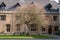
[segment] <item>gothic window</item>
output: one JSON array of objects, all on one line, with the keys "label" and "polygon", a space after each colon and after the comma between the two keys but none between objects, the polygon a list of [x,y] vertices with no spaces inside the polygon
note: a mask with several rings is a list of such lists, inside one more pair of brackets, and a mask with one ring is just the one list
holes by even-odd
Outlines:
[{"label": "gothic window", "polygon": [[6,27],[8,33],[9,31],[10,33],[10,24],[6,24],[7,29]]}]

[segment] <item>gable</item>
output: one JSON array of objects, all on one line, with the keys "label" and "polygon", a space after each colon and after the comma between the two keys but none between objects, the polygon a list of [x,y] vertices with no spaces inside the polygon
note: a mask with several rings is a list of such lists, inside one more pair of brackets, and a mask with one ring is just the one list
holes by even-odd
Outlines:
[{"label": "gable", "polygon": [[12,6],[18,2],[18,0],[0,0],[0,5],[3,1],[6,5],[6,9],[10,8]]},{"label": "gable", "polygon": [[6,5],[6,9],[10,8],[16,4],[16,3],[20,3],[22,5],[21,3],[24,3],[22,2],[25,1],[24,5],[28,5],[32,2],[39,4],[40,4],[40,6],[44,7],[45,6],[49,3],[51,3],[53,7],[51,8],[55,9],[53,8],[57,9],[58,8],[58,4],[54,1],[44,0],[23,0],[23,1],[17,0],[0,0],[0,5],[3,1]]}]

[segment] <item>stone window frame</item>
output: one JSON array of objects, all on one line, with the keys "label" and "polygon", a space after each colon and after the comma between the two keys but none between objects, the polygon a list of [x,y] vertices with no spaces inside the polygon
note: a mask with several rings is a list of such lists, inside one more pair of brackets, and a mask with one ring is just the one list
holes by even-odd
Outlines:
[{"label": "stone window frame", "polygon": [[55,25],[57,26],[54,26],[55,31],[58,31],[59,26]]},{"label": "stone window frame", "polygon": [[11,25],[10,24],[6,24],[6,31],[9,32],[10,32]]},{"label": "stone window frame", "polygon": [[37,31],[36,24],[33,23],[35,26],[32,26],[32,23],[31,25],[31,31]]},{"label": "stone window frame", "polygon": [[2,21],[6,20],[6,15],[0,15],[0,19],[1,21],[4,20]]},{"label": "stone window frame", "polygon": [[46,31],[46,28],[42,27],[42,31]]},{"label": "stone window frame", "polygon": [[58,17],[59,16],[53,16],[53,21],[56,21]]}]

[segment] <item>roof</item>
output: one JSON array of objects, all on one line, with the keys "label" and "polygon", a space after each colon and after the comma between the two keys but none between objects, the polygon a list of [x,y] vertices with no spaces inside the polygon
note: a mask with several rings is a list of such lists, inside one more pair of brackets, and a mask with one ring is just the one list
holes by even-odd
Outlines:
[{"label": "roof", "polygon": [[3,1],[6,5],[6,9],[7,9],[14,5],[19,1],[17,0],[0,0],[0,5]]},{"label": "roof", "polygon": [[[0,0],[0,4],[3,2],[6,4],[6,9],[10,9],[14,7],[15,8],[15,6],[14,6],[16,3],[20,3],[22,5],[24,4],[24,5],[29,5],[31,2],[37,3],[37,4],[40,4],[40,6],[41,6],[43,7],[46,6],[48,3],[51,3],[53,7],[52,7],[52,9],[57,9],[58,8],[58,4],[55,1],[49,1],[49,0],[24,0],[22,1],[22,0]],[[23,2],[23,1],[25,1]],[[22,3],[24,3],[22,4]]]}]

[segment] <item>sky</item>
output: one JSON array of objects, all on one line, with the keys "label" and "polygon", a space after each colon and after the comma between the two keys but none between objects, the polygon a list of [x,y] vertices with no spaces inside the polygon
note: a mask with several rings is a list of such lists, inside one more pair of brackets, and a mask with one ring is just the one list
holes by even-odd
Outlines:
[{"label": "sky", "polygon": [[57,2],[58,4],[58,0],[54,0]]}]

